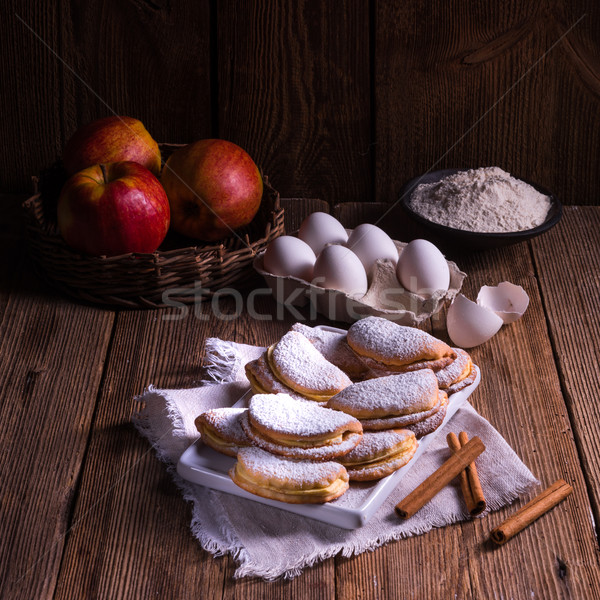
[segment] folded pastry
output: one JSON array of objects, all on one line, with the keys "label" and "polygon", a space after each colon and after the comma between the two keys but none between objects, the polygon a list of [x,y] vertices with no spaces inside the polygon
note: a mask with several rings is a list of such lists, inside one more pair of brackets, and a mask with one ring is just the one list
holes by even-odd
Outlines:
[{"label": "folded pastry", "polygon": [[473,368],[473,364],[470,355],[465,350],[458,348],[453,348],[458,356],[451,364],[436,372],[437,377],[440,389],[444,389],[450,395],[462,389],[474,382],[476,376],[476,369]]},{"label": "folded pastry", "polygon": [[307,503],[324,503],[335,499],[342,495],[349,487],[347,470],[337,462],[297,461],[274,455],[259,448],[242,448],[237,456],[236,464],[230,469],[229,474],[232,480],[243,489],[259,496],[294,504]]},{"label": "folded pastry", "polygon": [[348,376],[340,369],[326,359],[302,334],[295,331],[289,331],[275,344],[267,349],[267,361],[271,370],[276,377],[287,386],[304,397],[319,401],[325,401],[352,383]]},{"label": "folded pastry", "polygon": [[474,382],[477,376],[477,372],[475,368],[472,367],[468,376],[456,383],[451,385],[444,390],[448,395],[452,395],[452,394],[462,390]]},{"label": "folded pastry", "polygon": [[302,323],[295,323],[290,330],[300,333],[309,340],[322,355],[330,362],[338,367],[348,375],[351,379],[356,380],[362,379],[368,373],[368,369],[356,354],[352,350],[348,345],[346,339],[346,334],[308,326]]},{"label": "folded pastry", "polygon": [[327,403],[327,407],[346,412],[359,419],[364,431],[375,431],[399,428],[412,429],[419,438],[439,427],[446,413],[447,394],[439,389],[435,373],[430,368],[421,370],[384,376],[356,383],[336,395]]},{"label": "folded pastry", "polygon": [[349,328],[347,336],[348,345],[376,375],[380,372],[404,372],[427,368],[438,370],[448,366],[456,357],[456,352],[446,343],[419,329],[401,325],[380,317],[367,317],[356,322]]},{"label": "folded pastry", "polygon": [[427,411],[406,415],[385,417],[370,419],[360,419],[361,424],[364,432],[388,430],[394,428],[404,428],[413,431],[418,439],[425,435],[434,431],[441,425],[446,415],[448,403],[448,397],[445,391],[440,390],[438,394],[438,401],[433,408]]},{"label": "folded pastry", "polygon": [[294,398],[308,401],[312,401],[297,393],[278,379],[274,374],[269,366],[265,352],[257,359],[246,364],[245,369],[246,375],[250,383],[252,390],[255,394],[280,393],[285,393]]},{"label": "folded pastry", "polygon": [[446,393],[440,390],[438,394],[437,400],[431,409],[402,415],[391,415],[393,416],[359,419],[362,425],[364,430],[374,431],[395,428],[407,428],[418,423],[428,420],[442,410],[447,399]]},{"label": "folded pastry", "polygon": [[362,426],[357,419],[345,413],[320,406],[314,403],[294,399],[285,394],[257,394],[250,399],[247,413],[241,416],[241,426],[254,444],[272,453],[292,458],[318,460],[330,460],[348,452],[358,444],[362,436]]},{"label": "folded pastry", "polygon": [[209,410],[198,416],[195,420],[195,425],[201,435],[201,440],[208,446],[224,454],[235,457],[240,448],[251,445],[251,441],[242,428],[240,422],[241,417],[248,410],[244,408],[225,407]]},{"label": "folded pastry", "polygon": [[359,419],[370,419],[395,416],[403,416],[427,412],[434,408],[439,401],[439,389],[437,379],[433,371],[429,369],[395,374],[355,383],[341,391],[329,400],[327,407],[346,412]]},{"label": "folded pastry", "polygon": [[394,472],[409,462],[415,454],[418,444],[415,434],[407,429],[393,429],[386,431],[364,432],[361,442],[347,454],[338,459],[341,464],[345,466],[351,481],[368,481],[380,479]]},{"label": "folded pastry", "polygon": [[440,390],[441,402],[440,409],[434,414],[422,420],[407,426],[406,428],[414,432],[417,439],[418,439],[436,430],[442,423],[446,415],[448,403],[448,396],[444,391]]}]

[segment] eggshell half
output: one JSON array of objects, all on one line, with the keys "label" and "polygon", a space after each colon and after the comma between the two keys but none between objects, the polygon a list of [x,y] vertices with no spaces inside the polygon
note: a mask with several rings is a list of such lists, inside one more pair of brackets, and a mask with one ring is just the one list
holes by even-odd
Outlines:
[{"label": "eggshell half", "polygon": [[511,323],[517,320],[523,315],[527,308],[529,303],[529,297],[523,288],[510,282],[506,281],[500,283],[496,286],[483,286],[480,290],[477,299],[477,304],[491,310],[502,319],[504,323]]},{"label": "eggshell half", "polygon": [[448,309],[447,318],[447,329],[449,337],[456,346],[463,348],[469,348],[477,346],[487,341],[497,333],[503,324],[503,320],[491,310],[468,299],[462,294],[458,294]]}]

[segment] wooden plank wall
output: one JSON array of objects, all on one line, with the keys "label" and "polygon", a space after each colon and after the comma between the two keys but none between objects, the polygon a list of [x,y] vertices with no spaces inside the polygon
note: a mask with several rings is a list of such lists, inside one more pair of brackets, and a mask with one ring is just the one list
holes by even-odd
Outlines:
[{"label": "wooden plank wall", "polygon": [[109,0],[88,2],[9,0],[0,24],[0,91],[3,109],[0,191],[28,191],[31,176],[59,156],[62,145],[78,125],[113,112],[140,117],[158,141],[187,142],[210,136],[229,138],[249,150],[283,196],[321,198],[331,203],[350,201],[394,201],[404,181],[434,168],[496,165],[550,188],[567,204],[600,204],[600,41],[600,6],[596,0],[491,0],[484,2],[457,0],[370,0],[250,0],[242,2],[231,0]]}]

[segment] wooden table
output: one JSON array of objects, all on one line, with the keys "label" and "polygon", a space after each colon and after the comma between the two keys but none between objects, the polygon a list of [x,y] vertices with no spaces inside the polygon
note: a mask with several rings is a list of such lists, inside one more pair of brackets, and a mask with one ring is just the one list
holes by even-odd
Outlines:
[{"label": "wooden table", "polygon": [[[574,486],[574,494],[503,547],[490,544],[489,531],[530,497],[485,517],[432,531],[352,558],[337,557],[322,562],[291,581],[232,580],[234,564],[230,557],[212,558],[190,534],[190,509],[147,443],[130,425],[136,397],[151,383],[161,387],[191,387],[202,377],[203,340],[209,336],[265,345],[284,333],[294,319],[252,321],[245,312],[231,320],[187,318],[166,320],[175,310],[115,311],[77,304],[34,279],[12,211],[7,210],[0,223],[3,261],[0,265],[1,479],[0,598],[204,598],[396,599],[401,598],[600,598],[600,573],[596,525],[600,516],[600,430],[598,400],[600,385],[600,207],[568,207],[560,224],[539,239],[510,247],[469,254],[446,252],[468,275],[462,291],[473,299],[481,285],[508,280],[523,286],[531,298],[526,315],[471,352],[483,372],[483,380],[471,402],[498,430],[545,487],[561,476]],[[285,204],[289,230],[295,229],[306,211],[327,208],[321,201],[286,200]],[[377,217],[379,206],[346,204],[337,213],[349,226]],[[260,297],[256,309],[265,314],[275,314],[275,302],[269,297]],[[444,320],[433,318],[426,328],[444,338]]]}]

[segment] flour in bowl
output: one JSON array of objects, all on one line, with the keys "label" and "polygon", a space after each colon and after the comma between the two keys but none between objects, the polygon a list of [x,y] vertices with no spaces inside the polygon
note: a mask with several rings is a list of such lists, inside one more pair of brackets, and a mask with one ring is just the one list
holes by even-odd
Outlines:
[{"label": "flour in bowl", "polygon": [[526,183],[513,177],[499,167],[487,167],[462,171],[446,177],[437,182],[417,185],[408,202],[409,206],[414,212],[435,223],[456,229],[478,232],[492,232],[496,233],[522,231],[541,225],[545,220],[551,206],[551,199]]}]

